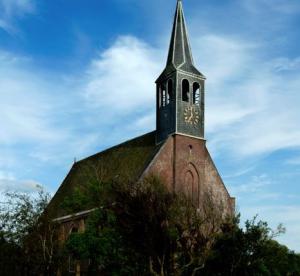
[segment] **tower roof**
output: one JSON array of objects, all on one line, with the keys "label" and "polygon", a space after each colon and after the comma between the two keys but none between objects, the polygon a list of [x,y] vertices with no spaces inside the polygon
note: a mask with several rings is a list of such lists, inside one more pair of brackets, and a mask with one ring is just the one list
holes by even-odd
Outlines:
[{"label": "tower roof", "polygon": [[194,64],[190,45],[184,15],[182,1],[178,0],[175,14],[172,32],[167,61],[166,67],[159,79],[165,75],[170,73],[176,70],[180,70],[198,75],[203,76],[195,67]]}]

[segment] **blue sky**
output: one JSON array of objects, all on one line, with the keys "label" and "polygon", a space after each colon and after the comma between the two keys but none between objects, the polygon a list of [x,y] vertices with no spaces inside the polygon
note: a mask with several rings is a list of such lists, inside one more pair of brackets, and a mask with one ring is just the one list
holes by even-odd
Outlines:
[{"label": "blue sky", "polygon": [[[149,131],[155,129],[155,80],[164,67],[165,63],[176,1],[172,0],[131,0],[90,1],[68,0],[0,0],[0,190],[15,189],[32,192],[38,182],[51,192],[55,192],[73,163],[74,157],[78,160],[118,143]],[[296,0],[212,0],[208,1],[184,0],[184,6],[194,58],[198,69],[206,75],[206,135],[209,150],[231,194],[237,198],[237,204],[244,220],[258,214],[260,218],[266,220],[274,227],[281,222],[287,227],[287,234],[278,239],[299,253],[300,249],[300,91],[300,2]]]}]

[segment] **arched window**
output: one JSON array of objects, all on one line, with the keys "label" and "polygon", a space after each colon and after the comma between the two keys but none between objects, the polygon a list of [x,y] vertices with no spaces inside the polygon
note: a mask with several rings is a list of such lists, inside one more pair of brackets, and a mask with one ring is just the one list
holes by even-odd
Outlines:
[{"label": "arched window", "polygon": [[173,84],[172,79],[169,79],[167,86],[167,104],[171,103],[170,102],[173,98]]},{"label": "arched window", "polygon": [[165,106],[167,101],[166,88],[164,85],[161,85],[161,92],[162,100],[161,98],[162,106]]},{"label": "arched window", "polygon": [[182,101],[190,102],[189,101],[189,81],[186,79],[185,78],[182,82]]},{"label": "arched window", "polygon": [[200,105],[201,98],[200,94],[201,96],[200,91],[200,84],[196,82],[193,85],[193,104],[198,105]]}]

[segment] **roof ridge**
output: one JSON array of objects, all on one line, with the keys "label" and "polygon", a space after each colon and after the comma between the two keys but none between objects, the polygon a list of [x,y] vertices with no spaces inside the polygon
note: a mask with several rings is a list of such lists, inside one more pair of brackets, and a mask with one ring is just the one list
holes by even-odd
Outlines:
[{"label": "roof ridge", "polygon": [[137,140],[145,136],[149,135],[153,133],[153,135],[156,131],[155,130],[144,134],[125,141],[118,144],[105,149],[94,154],[84,158],[76,162],[75,164],[82,163],[80,162],[86,161],[91,158],[98,156],[100,154],[105,153],[111,150],[119,147],[128,143],[132,141]]}]

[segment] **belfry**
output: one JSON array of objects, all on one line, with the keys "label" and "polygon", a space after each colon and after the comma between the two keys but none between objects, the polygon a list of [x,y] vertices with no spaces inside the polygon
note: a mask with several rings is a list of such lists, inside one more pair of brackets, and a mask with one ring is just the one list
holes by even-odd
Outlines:
[{"label": "belfry", "polygon": [[178,133],[188,135],[199,138],[204,138],[204,93],[205,77],[196,68],[194,64],[183,11],[182,1],[178,1],[176,9],[168,56],[166,66],[156,82],[157,86],[157,142],[162,141],[170,134]]}]

